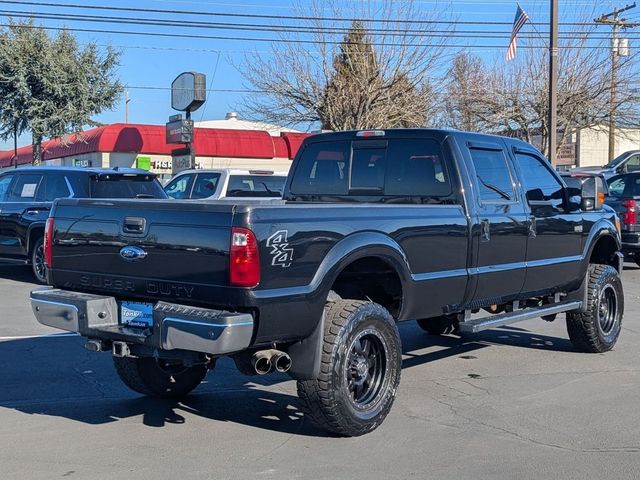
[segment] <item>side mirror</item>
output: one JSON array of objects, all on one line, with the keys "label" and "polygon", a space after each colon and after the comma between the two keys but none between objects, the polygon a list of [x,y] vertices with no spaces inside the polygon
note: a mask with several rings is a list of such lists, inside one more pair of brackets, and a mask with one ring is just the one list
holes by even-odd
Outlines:
[{"label": "side mirror", "polygon": [[582,210],[587,211],[600,210],[604,201],[604,190],[603,179],[597,175],[593,177],[588,177],[583,181],[581,191],[581,206]]}]

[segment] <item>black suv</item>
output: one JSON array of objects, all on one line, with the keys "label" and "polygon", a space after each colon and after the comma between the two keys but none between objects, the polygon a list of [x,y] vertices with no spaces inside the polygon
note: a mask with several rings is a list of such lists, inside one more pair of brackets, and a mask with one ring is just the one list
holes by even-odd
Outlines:
[{"label": "black suv", "polygon": [[27,167],[0,173],[0,260],[20,263],[31,264],[36,278],[41,284],[46,282],[44,259],[42,247],[45,223],[54,200],[60,198],[168,198],[154,175],[144,170],[130,169],[99,169],[52,167]]}]

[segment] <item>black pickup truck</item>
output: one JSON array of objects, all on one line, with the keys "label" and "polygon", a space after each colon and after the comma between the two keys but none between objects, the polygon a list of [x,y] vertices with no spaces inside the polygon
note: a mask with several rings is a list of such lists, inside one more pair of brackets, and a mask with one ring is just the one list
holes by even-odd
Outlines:
[{"label": "black pickup truck", "polygon": [[389,412],[399,384],[402,358],[397,321],[414,320],[431,334],[449,333],[455,329],[464,334],[537,317],[552,320],[565,311],[569,337],[579,351],[602,352],[612,349],[619,335],[623,310],[619,224],[615,212],[564,182],[535,148],[518,140],[464,132],[416,129],[363,131],[322,134],[306,139],[293,163],[282,201],[262,205],[248,204],[183,203],[174,201],[65,199],[57,201],[48,220],[45,247],[51,289],[36,290],[30,295],[34,312],[40,323],[83,334],[89,351],[111,351],[119,377],[137,393],[160,396],[180,396],[195,388],[220,356],[231,356],[243,373],[288,372],[296,381],[305,412],[317,425],[341,435],[360,435],[375,429]]}]

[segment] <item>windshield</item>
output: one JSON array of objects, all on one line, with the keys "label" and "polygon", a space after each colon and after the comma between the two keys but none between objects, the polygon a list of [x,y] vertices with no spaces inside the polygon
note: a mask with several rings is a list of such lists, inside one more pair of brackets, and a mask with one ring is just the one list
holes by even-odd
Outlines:
[{"label": "windshield", "polygon": [[158,181],[154,176],[146,175],[135,175],[131,176],[119,175],[101,175],[92,177],[90,198],[146,198],[165,199],[167,196]]},{"label": "windshield", "polygon": [[283,192],[284,184],[287,177],[283,176],[249,175],[232,175],[229,180],[226,196],[229,197],[281,197]]},{"label": "windshield", "polygon": [[625,152],[612,160],[612,161],[605,165],[603,166],[606,168],[614,169],[620,165],[624,160],[628,158],[629,155],[628,152]]}]

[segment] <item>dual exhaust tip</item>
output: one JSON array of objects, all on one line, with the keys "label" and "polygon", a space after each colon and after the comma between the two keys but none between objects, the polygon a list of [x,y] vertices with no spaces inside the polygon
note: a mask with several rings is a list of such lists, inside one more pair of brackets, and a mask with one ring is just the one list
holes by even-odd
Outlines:
[{"label": "dual exhaust tip", "polygon": [[251,364],[253,368],[258,375],[264,375],[269,373],[274,370],[280,373],[285,373],[290,370],[292,363],[290,356],[286,353],[275,349],[269,350],[257,351],[251,358]]}]

